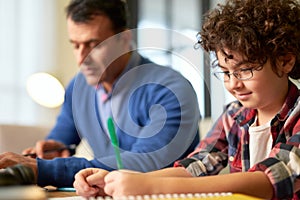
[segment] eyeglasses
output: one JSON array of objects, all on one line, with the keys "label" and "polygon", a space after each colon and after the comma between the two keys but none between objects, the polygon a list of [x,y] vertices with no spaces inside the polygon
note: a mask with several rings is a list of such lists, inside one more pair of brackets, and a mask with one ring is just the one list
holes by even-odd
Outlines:
[{"label": "eyeglasses", "polygon": [[243,81],[251,79],[253,76],[253,72],[254,70],[258,71],[262,69],[262,67],[261,65],[259,66],[247,68],[244,68],[236,70],[231,73],[227,71],[219,71],[213,72],[214,76],[218,79],[222,81],[227,82],[230,80],[231,75],[232,75],[239,80]]}]

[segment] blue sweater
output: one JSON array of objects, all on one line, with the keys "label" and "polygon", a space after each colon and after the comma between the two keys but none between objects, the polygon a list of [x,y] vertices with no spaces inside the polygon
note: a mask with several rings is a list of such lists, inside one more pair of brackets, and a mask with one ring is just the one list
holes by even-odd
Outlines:
[{"label": "blue sweater", "polygon": [[[109,98],[111,105],[111,115],[115,122],[117,135],[119,142],[124,168],[145,172],[159,169],[170,166],[177,160],[187,156],[195,148],[199,141],[198,126],[200,115],[196,94],[191,85],[182,75],[170,68],[157,65],[137,54],[133,54],[132,58],[124,72],[116,82]],[[94,160],[88,160],[84,158],[71,157],[67,158],[56,158],[52,160],[37,159],[38,169],[38,185],[42,186],[51,185],[62,187],[72,186],[75,174],[83,168],[94,167],[105,169],[110,171],[118,168],[109,136],[103,123],[105,123],[98,111],[98,105],[97,90],[87,84],[83,75],[79,74],[72,80],[66,90],[65,100],[55,126],[47,138],[62,142],[67,145],[72,144],[79,144],[81,138],[85,138],[93,150]]]}]

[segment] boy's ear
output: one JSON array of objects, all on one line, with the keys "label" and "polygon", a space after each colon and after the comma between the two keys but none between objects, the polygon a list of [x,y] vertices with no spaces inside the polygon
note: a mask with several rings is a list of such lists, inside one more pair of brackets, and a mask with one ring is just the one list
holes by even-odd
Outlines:
[{"label": "boy's ear", "polygon": [[278,61],[278,65],[279,69],[285,73],[289,73],[293,68],[295,64],[296,60],[296,56],[292,54],[287,54],[283,56],[279,56]]}]

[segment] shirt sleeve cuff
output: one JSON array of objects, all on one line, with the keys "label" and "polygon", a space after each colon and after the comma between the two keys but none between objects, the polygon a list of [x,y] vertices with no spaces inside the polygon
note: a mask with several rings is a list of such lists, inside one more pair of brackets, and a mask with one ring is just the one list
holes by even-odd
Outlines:
[{"label": "shirt sleeve cuff", "polygon": [[288,169],[286,164],[283,162],[275,158],[269,158],[252,167],[249,171],[261,171],[265,173],[268,177],[273,187],[273,194],[274,194],[273,198],[276,199],[281,199],[292,198],[293,196],[293,183],[292,176],[289,169]]}]

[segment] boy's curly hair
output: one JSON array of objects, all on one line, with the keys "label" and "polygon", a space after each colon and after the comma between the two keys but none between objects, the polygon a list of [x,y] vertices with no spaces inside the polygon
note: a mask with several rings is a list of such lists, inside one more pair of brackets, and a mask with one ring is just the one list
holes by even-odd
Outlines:
[{"label": "boy's curly hair", "polygon": [[200,40],[197,42],[207,51],[222,51],[226,48],[240,53],[248,58],[249,62],[264,64],[270,58],[272,65],[273,71],[277,73],[275,62],[278,56],[285,55],[289,53],[296,56],[296,62],[294,68],[289,74],[290,78],[300,79],[300,6],[298,0],[228,0],[226,4],[222,5],[219,4],[217,8],[207,13],[200,33]]}]

